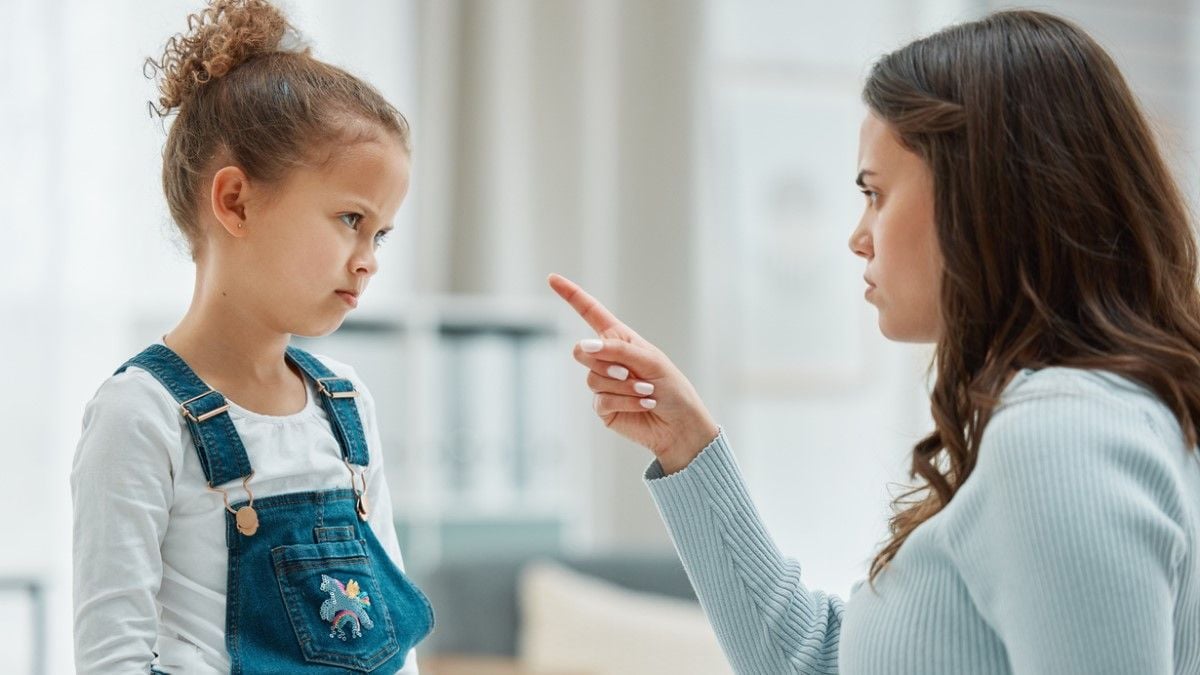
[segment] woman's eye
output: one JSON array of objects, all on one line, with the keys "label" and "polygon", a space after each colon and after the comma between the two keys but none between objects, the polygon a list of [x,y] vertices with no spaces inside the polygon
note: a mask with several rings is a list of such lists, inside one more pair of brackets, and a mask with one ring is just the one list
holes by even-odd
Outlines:
[{"label": "woman's eye", "polygon": [[351,228],[356,230],[363,217],[361,214],[353,213],[347,213],[340,216],[339,217]]},{"label": "woman's eye", "polygon": [[877,199],[878,195],[875,191],[864,189],[860,190],[866,197],[868,201],[871,205],[874,205]]},{"label": "woman's eye", "polygon": [[375,246],[377,247],[383,244],[386,240],[391,230],[382,230],[377,232],[375,236]]}]

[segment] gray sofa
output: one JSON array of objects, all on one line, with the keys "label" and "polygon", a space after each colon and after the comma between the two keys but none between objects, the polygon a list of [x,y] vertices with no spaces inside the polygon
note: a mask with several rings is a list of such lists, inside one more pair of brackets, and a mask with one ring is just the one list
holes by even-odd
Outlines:
[{"label": "gray sofa", "polygon": [[510,656],[516,655],[519,624],[517,586],[520,573],[526,564],[536,559],[551,559],[581,573],[609,581],[634,591],[650,592],[696,601],[696,597],[680,561],[674,554],[632,554],[612,553],[584,556],[549,555],[494,557],[446,562],[414,579],[430,599],[436,618],[436,629],[421,646],[422,653]]}]

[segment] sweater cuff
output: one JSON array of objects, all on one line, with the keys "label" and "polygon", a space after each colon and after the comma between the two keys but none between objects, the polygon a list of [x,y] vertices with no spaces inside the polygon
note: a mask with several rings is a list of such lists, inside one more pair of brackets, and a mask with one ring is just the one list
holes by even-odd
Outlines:
[{"label": "sweater cuff", "polygon": [[[686,471],[706,454],[711,454],[718,451],[713,448],[719,444],[723,447],[725,452],[729,454],[723,426],[718,425],[718,435],[686,466],[678,471],[673,475],[678,475]],[[670,477],[665,472],[659,460],[655,458],[646,470],[644,476],[644,480],[648,482]]]},{"label": "sweater cuff", "polygon": [[737,495],[733,502],[737,502],[744,508],[753,511],[749,496],[746,492],[743,480],[723,427],[719,427],[718,436],[707,446],[684,468],[670,475],[665,475],[660,463],[656,459],[646,470],[644,480],[661,513],[670,526],[677,526],[695,517],[698,501],[707,501],[710,493]]}]

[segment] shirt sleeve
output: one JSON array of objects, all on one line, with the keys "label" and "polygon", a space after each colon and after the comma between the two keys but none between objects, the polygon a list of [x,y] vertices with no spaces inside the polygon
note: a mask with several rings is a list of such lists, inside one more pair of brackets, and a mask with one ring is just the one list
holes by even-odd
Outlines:
[{"label": "shirt sleeve", "polygon": [[[384,468],[385,455],[380,436],[374,399],[369,390],[357,375],[353,374],[355,385],[360,394],[360,411],[370,454],[370,461],[366,474],[369,511],[368,522],[372,530],[391,559],[401,570],[405,569],[394,522],[394,513]],[[416,652],[413,648],[406,657],[404,666],[397,675],[419,675]]]},{"label": "shirt sleeve", "polygon": [[838,648],[844,608],[840,597],[807,588],[801,580],[801,565],[783,556],[767,532],[752,501],[723,431],[685,469],[666,477],[657,461],[647,470],[646,481],[699,598],[730,663],[738,673],[783,675],[788,673],[827,674],[837,673]]},{"label": "shirt sleeve", "polygon": [[155,600],[162,578],[161,544],[166,531],[173,490],[170,448],[180,444],[179,428],[173,417],[178,414],[171,401],[139,382],[133,371],[127,371],[106,381],[84,410],[81,438],[77,445],[70,478],[73,504],[73,591],[75,663],[79,674],[103,673],[109,675],[148,673],[154,654],[158,617]]},{"label": "shirt sleeve", "polygon": [[1185,529],[1178,523],[1184,488],[1170,453],[1186,451],[1182,443],[1168,444],[1155,428],[1146,406],[1098,395],[1069,392],[1028,397],[998,410],[984,432],[976,468],[956,497],[958,516],[945,534],[975,603],[1004,644],[1014,673],[1104,674],[1139,673],[1149,675],[1173,673],[1173,605],[1179,582],[1178,567],[1186,548]]}]

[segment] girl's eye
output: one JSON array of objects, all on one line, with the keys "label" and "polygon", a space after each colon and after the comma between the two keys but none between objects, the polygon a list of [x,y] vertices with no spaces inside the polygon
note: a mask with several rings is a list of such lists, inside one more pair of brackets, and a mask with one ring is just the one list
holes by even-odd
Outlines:
[{"label": "girl's eye", "polygon": [[375,246],[377,247],[383,244],[387,238],[391,230],[382,230],[377,232],[375,236]]},{"label": "girl's eye", "polygon": [[353,213],[346,213],[339,216],[350,228],[356,230],[363,217],[361,214]]},{"label": "girl's eye", "polygon": [[869,203],[873,206],[876,202],[878,196],[877,192],[867,189],[862,189],[861,192],[866,196]]}]

